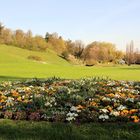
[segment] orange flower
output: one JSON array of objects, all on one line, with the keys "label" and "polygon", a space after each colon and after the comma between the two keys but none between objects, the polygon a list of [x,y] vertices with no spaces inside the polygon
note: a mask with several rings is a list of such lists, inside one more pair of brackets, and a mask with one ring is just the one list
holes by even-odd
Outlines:
[{"label": "orange flower", "polygon": [[140,119],[134,119],[134,122],[137,123],[140,121]]},{"label": "orange flower", "polygon": [[12,92],[11,90],[12,96],[16,97],[20,95],[19,94],[17,91],[13,90]]},{"label": "orange flower", "polygon": [[138,116],[131,116],[131,118],[134,120],[132,121],[136,123],[140,122],[140,120]]},{"label": "orange flower", "polygon": [[119,94],[123,99],[126,95],[124,93],[121,93]]},{"label": "orange flower", "polygon": [[106,96],[112,97],[116,96],[112,93],[111,93]]},{"label": "orange flower", "polygon": [[128,112],[131,114],[138,112],[138,109],[132,109]]},{"label": "orange flower", "polygon": [[106,109],[109,109],[107,110],[111,112],[112,110],[112,108],[110,106]]},{"label": "orange flower", "polygon": [[120,113],[121,116],[127,116],[129,112],[128,110],[122,110]]},{"label": "orange flower", "polygon": [[78,105],[76,108],[79,110],[82,110],[84,107],[82,105]]},{"label": "orange flower", "polygon": [[4,103],[5,101],[6,100],[2,99],[1,98],[0,103]]},{"label": "orange flower", "polygon": [[90,102],[90,106],[97,106],[97,103],[95,102]]},{"label": "orange flower", "polygon": [[3,100],[7,99],[7,97],[3,95],[1,97],[0,95],[0,99],[5,99]]}]

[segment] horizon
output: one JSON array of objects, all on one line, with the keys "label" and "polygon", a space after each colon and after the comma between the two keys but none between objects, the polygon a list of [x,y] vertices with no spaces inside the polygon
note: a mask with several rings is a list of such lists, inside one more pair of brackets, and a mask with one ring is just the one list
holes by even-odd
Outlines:
[{"label": "horizon", "polygon": [[86,45],[94,41],[101,41],[110,42],[116,45],[117,49],[125,51],[126,45],[133,39],[135,47],[140,49],[140,42],[138,36],[140,35],[140,31],[139,27],[140,21],[138,18],[140,11],[140,1],[136,0],[131,1],[127,0],[122,1],[122,0],[115,1],[107,0],[103,2],[101,0],[97,1],[93,1],[89,0],[88,1],[80,0],[75,1],[73,0],[69,1],[59,0],[61,1],[54,0],[50,0],[44,1],[46,0],[37,0],[35,4],[33,0],[27,1],[28,0],[20,1],[16,0],[10,1],[6,0],[1,2],[2,7],[1,8],[0,16],[0,20],[7,28],[11,28],[12,30],[21,29],[24,31],[31,30],[35,36],[37,34],[44,36],[46,32],[52,33],[56,32],[60,35],[65,39],[78,40],[82,40]]}]

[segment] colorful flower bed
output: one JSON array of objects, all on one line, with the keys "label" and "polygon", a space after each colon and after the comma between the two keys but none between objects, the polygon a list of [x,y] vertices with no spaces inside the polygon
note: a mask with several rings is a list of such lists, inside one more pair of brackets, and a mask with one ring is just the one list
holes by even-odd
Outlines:
[{"label": "colorful flower bed", "polygon": [[124,81],[118,81],[106,79],[95,78],[75,80],[65,80],[54,78],[50,78],[46,80],[40,80],[36,79],[30,80],[23,82],[4,82],[0,84],[0,118],[12,119],[19,120],[32,120],[37,121],[44,120],[42,121],[61,122],[75,122],[79,123],[84,122],[128,122],[132,121],[136,123],[140,122],[140,82]]}]

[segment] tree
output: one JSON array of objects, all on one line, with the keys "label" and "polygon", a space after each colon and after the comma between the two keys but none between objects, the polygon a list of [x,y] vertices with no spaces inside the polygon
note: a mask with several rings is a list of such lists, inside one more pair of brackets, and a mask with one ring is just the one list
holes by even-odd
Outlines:
[{"label": "tree", "polygon": [[128,65],[130,66],[130,65],[135,63],[134,50],[134,42],[132,41],[131,40],[130,45],[129,43],[126,47],[126,60]]},{"label": "tree", "polygon": [[0,35],[1,35],[3,28],[4,30],[4,25],[2,25],[1,21],[0,23]]},{"label": "tree", "polygon": [[83,53],[83,57],[82,57],[85,63],[86,61],[86,64],[89,60],[90,64],[94,62],[94,63],[97,62],[101,63],[108,62],[113,62],[117,59],[121,58],[122,56],[120,51],[117,51],[115,45],[111,43],[105,42],[96,42],[96,41],[88,45],[87,46],[84,51]]},{"label": "tree", "polygon": [[82,56],[84,49],[84,43],[80,40],[76,40],[74,43],[74,55],[77,59],[81,59],[82,57]]},{"label": "tree", "polygon": [[33,39],[33,46],[34,50],[39,50],[43,51],[46,50],[47,46],[47,44],[43,37],[41,36],[36,35]]},{"label": "tree", "polygon": [[45,36],[45,39],[48,43],[50,36],[51,35],[47,32]]},{"label": "tree", "polygon": [[2,30],[1,33],[0,42],[4,44],[10,45],[13,44],[13,34],[11,30],[6,28]]},{"label": "tree", "polygon": [[25,34],[22,30],[18,29],[14,32],[14,38],[15,42],[14,40],[14,45],[22,48],[25,48],[26,44],[25,45],[26,41]]},{"label": "tree", "polygon": [[47,42],[48,43],[52,45],[49,45],[53,48],[50,48],[57,52],[58,55],[61,55],[63,51],[64,52],[66,49],[66,44],[64,39],[63,41],[63,39],[60,35],[59,37],[57,33],[51,33],[53,34],[46,33],[45,38],[45,39]]}]

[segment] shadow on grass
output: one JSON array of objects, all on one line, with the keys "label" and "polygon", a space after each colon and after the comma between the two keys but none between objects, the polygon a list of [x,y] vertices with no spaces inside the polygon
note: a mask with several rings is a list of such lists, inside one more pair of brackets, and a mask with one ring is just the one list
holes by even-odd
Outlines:
[{"label": "shadow on grass", "polygon": [[23,77],[19,77],[5,76],[0,76],[0,81],[14,81],[18,80],[23,81],[28,79],[32,79],[36,77],[30,78]]},{"label": "shadow on grass", "polygon": [[140,67],[126,67],[128,68],[124,67],[123,69],[123,67],[119,69],[124,70],[140,70]]},{"label": "shadow on grass", "polygon": [[133,140],[140,139],[140,124],[119,124],[115,123],[113,124],[109,123],[107,124],[93,123],[77,125],[73,124],[57,123],[37,122],[19,121],[4,120],[0,121],[0,138],[4,139],[5,140],[22,140],[26,139],[33,140],[91,140],[95,139],[100,140],[113,140],[111,139],[119,140],[123,139],[124,140]]}]

